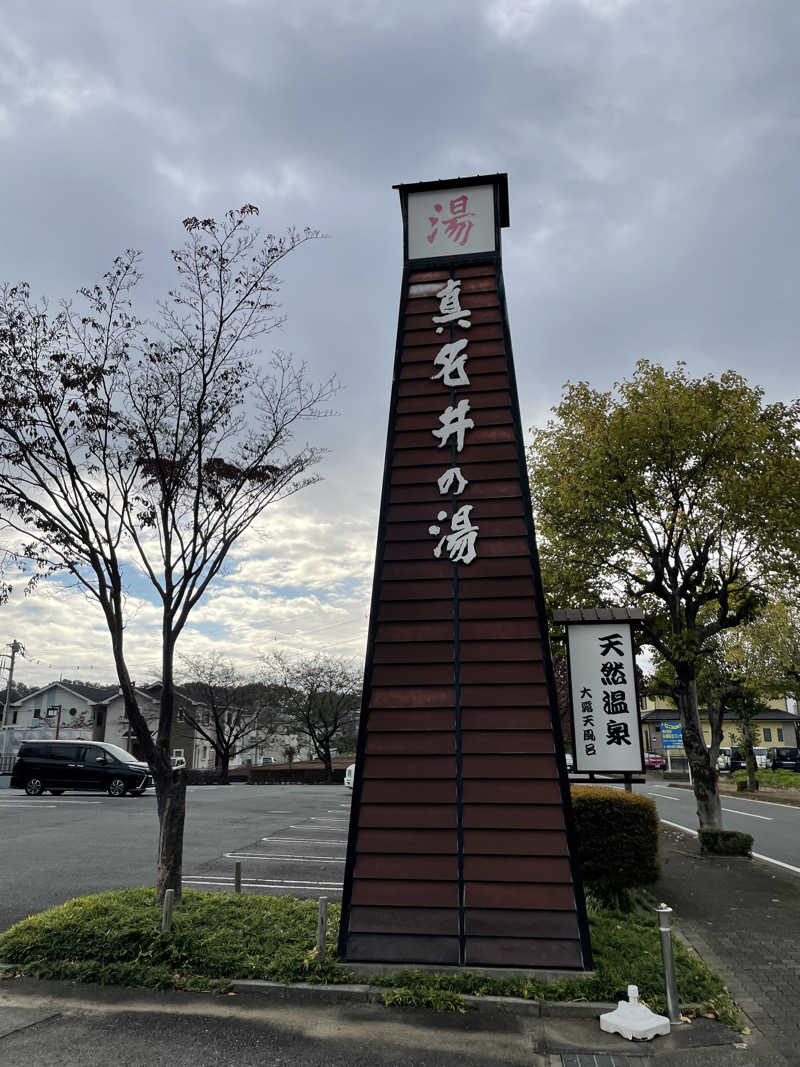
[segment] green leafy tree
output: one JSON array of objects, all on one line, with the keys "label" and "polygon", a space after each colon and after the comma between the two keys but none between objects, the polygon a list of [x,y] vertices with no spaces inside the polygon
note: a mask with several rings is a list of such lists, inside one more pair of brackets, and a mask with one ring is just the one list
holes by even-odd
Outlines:
[{"label": "green leafy tree", "polygon": [[585,383],[569,384],[551,422],[534,433],[529,462],[546,589],[555,607],[636,604],[646,613],[640,636],[671,666],[701,828],[722,826],[716,767],[702,734],[698,711],[697,674],[719,635],[756,617],[776,588],[794,589],[800,569],[800,456],[797,436],[800,402],[766,404],[762,392],[731,371],[716,377],[691,378],[682,363],[672,370],[641,360],[632,378],[603,393]]},{"label": "green leafy tree", "polygon": [[[158,895],[171,888],[180,896],[186,776],[172,771],[169,742],[174,709],[174,649],[193,611],[221,569],[231,549],[266,507],[317,480],[309,471],[321,457],[320,450],[294,443],[295,434],[305,421],[321,416],[333,383],[314,385],[287,355],[263,356],[262,338],[283,321],[276,312],[277,264],[316,233],[289,231],[285,236],[261,235],[251,224],[257,208],[247,205],[222,219],[185,219],[186,242],[172,254],[177,280],[151,324],[138,319],[133,304],[140,255],[132,250],[119,257],[101,283],[81,291],[78,305],[64,304],[57,311],[33,302],[27,285],[7,286],[0,292],[0,512],[6,534],[21,542],[14,550],[43,573],[66,572],[101,609],[107,625],[126,715],[154,775],[159,822]],[[140,709],[126,658],[126,581],[132,571],[149,584],[160,614],[161,697],[157,725],[153,732]]]}]

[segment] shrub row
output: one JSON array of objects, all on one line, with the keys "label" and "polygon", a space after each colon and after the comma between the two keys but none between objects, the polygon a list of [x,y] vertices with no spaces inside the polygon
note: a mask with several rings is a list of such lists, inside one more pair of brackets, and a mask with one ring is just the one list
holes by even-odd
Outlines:
[{"label": "shrub row", "polygon": [[264,766],[250,768],[247,781],[251,784],[343,784],[346,767],[334,767],[331,780],[327,777],[324,768],[318,765],[294,767],[290,765],[275,766]]},{"label": "shrub row", "polygon": [[700,829],[699,834],[701,853],[728,856],[751,856],[752,852],[753,836],[747,833],[720,829]]},{"label": "shrub row", "polygon": [[587,889],[602,900],[613,900],[626,890],[646,886],[656,881],[659,875],[658,848],[659,820],[653,801],[643,796],[604,787],[576,787],[571,790],[573,814],[579,862]]}]

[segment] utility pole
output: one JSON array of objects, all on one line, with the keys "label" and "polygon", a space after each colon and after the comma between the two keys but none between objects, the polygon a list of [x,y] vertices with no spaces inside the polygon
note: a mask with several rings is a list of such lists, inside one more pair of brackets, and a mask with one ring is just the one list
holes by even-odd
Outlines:
[{"label": "utility pole", "polygon": [[2,758],[5,759],[7,743],[8,721],[8,715],[12,688],[15,658],[18,653],[24,652],[24,647],[20,642],[13,640],[10,645],[11,651],[7,687],[3,711],[2,723],[3,731]]}]

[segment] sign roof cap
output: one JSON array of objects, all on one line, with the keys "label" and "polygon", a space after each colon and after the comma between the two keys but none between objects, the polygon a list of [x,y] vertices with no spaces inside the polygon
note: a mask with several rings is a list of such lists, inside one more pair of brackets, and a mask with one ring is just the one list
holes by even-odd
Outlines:
[{"label": "sign roof cap", "polygon": [[499,172],[494,174],[425,181],[414,183],[401,183],[392,186],[400,192],[401,198],[405,197],[411,192],[422,192],[457,187],[466,187],[491,184],[497,186],[499,194],[499,224],[501,228],[509,226],[508,174],[503,172]]},{"label": "sign roof cap", "polygon": [[553,610],[553,622],[558,624],[612,622],[631,622],[640,621],[644,618],[642,609],[631,607],[601,607],[597,608],[563,609]]}]

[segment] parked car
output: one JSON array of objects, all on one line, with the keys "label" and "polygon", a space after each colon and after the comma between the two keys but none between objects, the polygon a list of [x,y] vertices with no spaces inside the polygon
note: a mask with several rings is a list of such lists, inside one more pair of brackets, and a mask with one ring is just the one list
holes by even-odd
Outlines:
[{"label": "parked car", "polygon": [[770,765],[772,770],[789,770],[800,774],[800,749],[796,747],[777,747],[770,750],[771,760]]},{"label": "parked car", "polygon": [[667,760],[662,754],[646,752],[644,755],[644,761],[645,769],[665,769],[667,766]]},{"label": "parked car", "polygon": [[185,757],[179,756],[171,756],[171,763],[173,770],[177,769],[181,769],[186,767],[186,761]]},{"label": "parked car", "polygon": [[23,741],[12,770],[10,788],[24,789],[29,796],[40,796],[46,789],[56,796],[67,790],[104,790],[114,797],[120,797],[126,794],[140,795],[153,783],[148,766],[123,749],[110,743],[60,740]]},{"label": "parked car", "polygon": [[568,752],[565,752],[565,759],[566,767],[567,771],[571,773],[574,769],[574,761],[572,753]]},{"label": "parked car", "polygon": [[261,759],[261,766],[271,765],[275,764],[275,759],[270,756],[266,756]]},{"label": "parked car", "polygon": [[[731,750],[730,768],[731,772],[742,769],[746,769],[746,758],[738,747]],[[754,752],[757,768],[766,768],[769,763],[767,748],[754,748]]]},{"label": "parked car", "polygon": [[353,788],[356,766],[355,762],[346,768],[344,780],[344,786],[352,790]]},{"label": "parked car", "polygon": [[729,747],[720,747],[717,762],[717,770],[730,770],[731,768],[732,749]]}]

